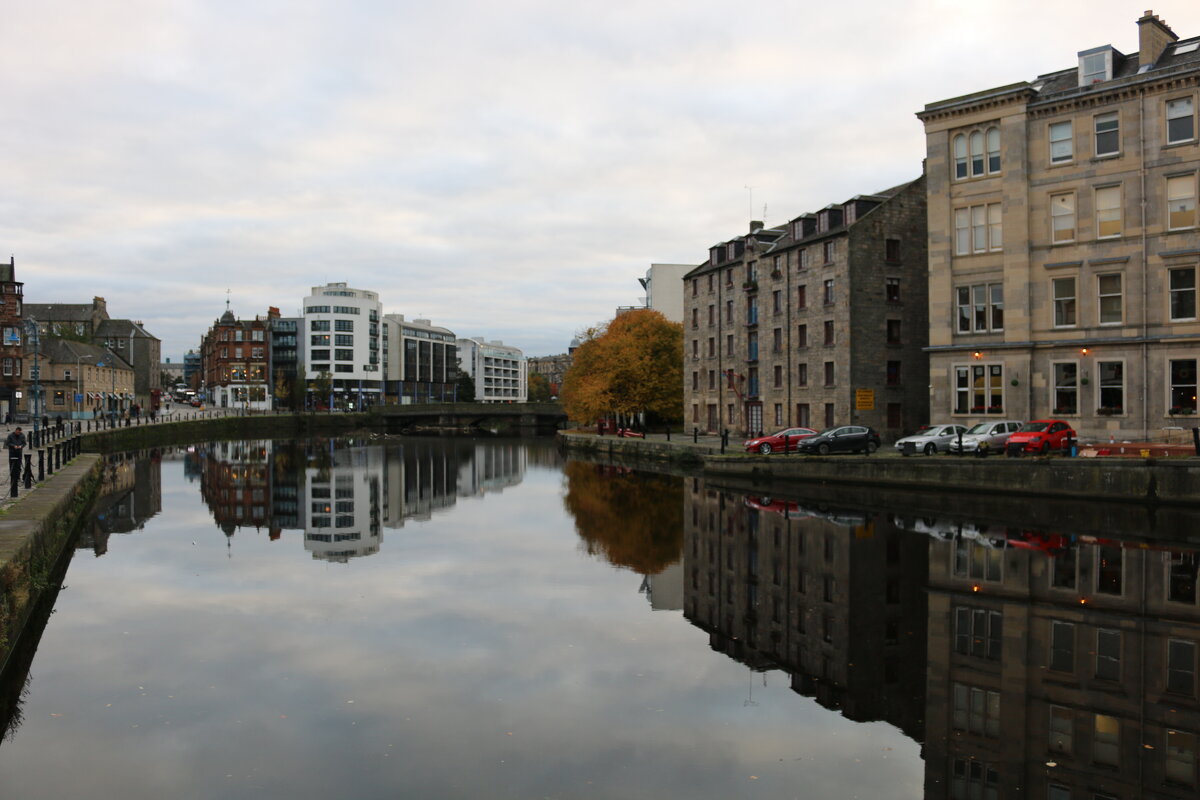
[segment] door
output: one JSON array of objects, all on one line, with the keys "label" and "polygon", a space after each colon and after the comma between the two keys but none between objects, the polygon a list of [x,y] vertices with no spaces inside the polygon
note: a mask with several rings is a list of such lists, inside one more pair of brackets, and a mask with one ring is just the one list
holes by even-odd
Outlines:
[{"label": "door", "polygon": [[761,403],[747,403],[746,408],[748,427],[747,435],[753,436],[761,434],[763,427],[763,409]]}]

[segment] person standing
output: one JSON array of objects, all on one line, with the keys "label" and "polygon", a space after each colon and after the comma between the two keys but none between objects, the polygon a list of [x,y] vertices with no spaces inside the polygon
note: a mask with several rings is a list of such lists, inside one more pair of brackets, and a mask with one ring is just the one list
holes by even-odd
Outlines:
[{"label": "person standing", "polygon": [[5,445],[8,450],[10,466],[10,472],[15,476],[14,480],[19,478],[21,470],[21,462],[23,450],[27,443],[26,438],[19,425],[7,436]]}]

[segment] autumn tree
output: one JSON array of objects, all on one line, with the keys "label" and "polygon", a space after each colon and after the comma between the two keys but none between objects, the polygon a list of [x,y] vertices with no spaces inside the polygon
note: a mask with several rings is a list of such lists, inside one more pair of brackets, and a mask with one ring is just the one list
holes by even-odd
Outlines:
[{"label": "autumn tree", "polygon": [[549,382],[545,376],[537,373],[531,373],[528,379],[528,400],[531,402],[549,402],[551,399],[551,391]]},{"label": "autumn tree", "polygon": [[659,311],[640,309],[619,315],[604,328],[584,332],[582,344],[575,350],[573,364],[566,374],[560,394],[565,410],[574,422],[589,422],[611,414],[627,419],[643,413],[665,421],[682,420],[682,347],[683,325],[667,320]]}]

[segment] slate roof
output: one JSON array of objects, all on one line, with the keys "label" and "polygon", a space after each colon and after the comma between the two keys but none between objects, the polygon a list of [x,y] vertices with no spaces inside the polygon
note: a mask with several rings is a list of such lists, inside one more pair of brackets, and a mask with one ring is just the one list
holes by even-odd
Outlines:
[{"label": "slate roof", "polygon": [[144,329],[141,324],[130,320],[120,319],[107,319],[100,322],[96,327],[95,337],[126,338],[132,336],[136,338],[148,338],[153,339],[157,338]]},{"label": "slate roof", "polygon": [[68,340],[46,337],[42,339],[39,349],[39,357],[51,363],[71,364],[81,361],[92,364],[103,361],[106,365],[114,361],[118,369],[134,369],[127,361],[106,349],[99,346]]},{"label": "slate roof", "polygon": [[62,321],[91,322],[95,310],[92,304],[46,304],[24,303],[24,313],[27,318],[31,317],[41,322],[57,322]]}]

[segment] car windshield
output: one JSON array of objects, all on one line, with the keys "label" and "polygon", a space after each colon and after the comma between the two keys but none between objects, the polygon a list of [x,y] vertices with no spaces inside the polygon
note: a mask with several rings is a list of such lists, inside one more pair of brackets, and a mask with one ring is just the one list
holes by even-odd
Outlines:
[{"label": "car windshield", "polygon": [[979,434],[988,433],[991,423],[978,423],[965,432],[968,434]]},{"label": "car windshield", "polygon": [[1037,421],[1035,422],[1028,422],[1023,424],[1019,431],[1020,432],[1040,432],[1046,430],[1050,423],[1042,421]]}]

